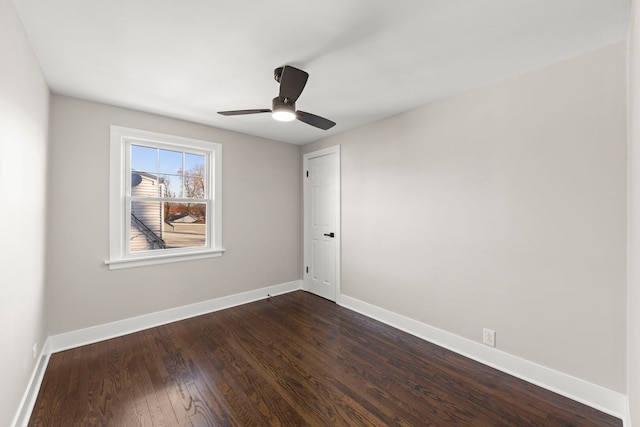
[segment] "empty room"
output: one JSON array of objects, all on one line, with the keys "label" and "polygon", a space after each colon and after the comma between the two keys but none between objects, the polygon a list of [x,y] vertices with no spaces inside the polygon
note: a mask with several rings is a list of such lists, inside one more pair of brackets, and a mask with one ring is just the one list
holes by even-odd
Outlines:
[{"label": "empty room", "polygon": [[0,426],[452,426],[640,426],[640,7],[637,0],[362,0],[303,2],[290,0],[221,2],[213,0],[158,1],[0,0],[0,177],[2,244],[0,256]]}]

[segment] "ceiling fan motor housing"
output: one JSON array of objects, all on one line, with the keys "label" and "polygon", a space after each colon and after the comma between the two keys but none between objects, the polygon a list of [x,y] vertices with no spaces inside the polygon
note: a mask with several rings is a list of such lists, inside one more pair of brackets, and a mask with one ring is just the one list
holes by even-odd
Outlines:
[{"label": "ceiling fan motor housing", "polygon": [[281,78],[284,68],[285,67],[279,67],[275,69],[274,70],[274,79],[279,83],[281,82]]},{"label": "ceiling fan motor housing", "polygon": [[295,113],[295,102],[292,102],[287,98],[274,97],[272,101],[272,111],[291,111],[289,112]]}]

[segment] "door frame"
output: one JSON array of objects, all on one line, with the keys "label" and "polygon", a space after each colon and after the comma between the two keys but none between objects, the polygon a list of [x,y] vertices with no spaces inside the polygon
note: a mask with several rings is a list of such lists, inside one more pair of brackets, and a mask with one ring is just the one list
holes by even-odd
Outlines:
[{"label": "door frame", "polygon": [[309,277],[308,268],[310,260],[310,247],[311,241],[308,229],[311,211],[310,208],[311,196],[307,176],[309,160],[319,157],[334,155],[335,163],[336,201],[335,223],[336,227],[335,245],[335,266],[336,276],[335,280],[336,290],[335,302],[339,301],[341,293],[341,169],[340,144],[315,151],[307,153],[303,155],[303,171],[302,175],[303,183],[303,275],[303,289],[309,291],[308,280]]}]

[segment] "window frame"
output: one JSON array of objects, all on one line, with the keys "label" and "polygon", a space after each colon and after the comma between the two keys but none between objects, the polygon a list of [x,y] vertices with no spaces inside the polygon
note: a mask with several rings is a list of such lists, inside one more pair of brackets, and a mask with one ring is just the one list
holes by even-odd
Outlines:
[{"label": "window frame", "polygon": [[[109,233],[110,237],[109,260],[105,261],[110,270],[215,257],[221,256],[224,252],[222,245],[221,188],[222,145],[219,143],[112,125],[110,129],[110,189],[109,212]],[[130,155],[132,144],[162,149],[200,154],[205,156],[206,169],[205,186],[208,191],[205,199],[190,199],[206,203],[206,237],[204,246],[131,252],[129,248],[131,200],[130,187],[131,176]],[[148,201],[156,201],[156,197]]]}]

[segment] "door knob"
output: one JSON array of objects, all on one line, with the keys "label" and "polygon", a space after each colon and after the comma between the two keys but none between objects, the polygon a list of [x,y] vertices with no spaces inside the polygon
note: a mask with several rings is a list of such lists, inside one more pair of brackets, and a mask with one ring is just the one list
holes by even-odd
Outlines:
[{"label": "door knob", "polygon": [[326,232],[324,235],[325,236],[333,238],[335,237],[335,233],[333,232],[327,234]]}]

